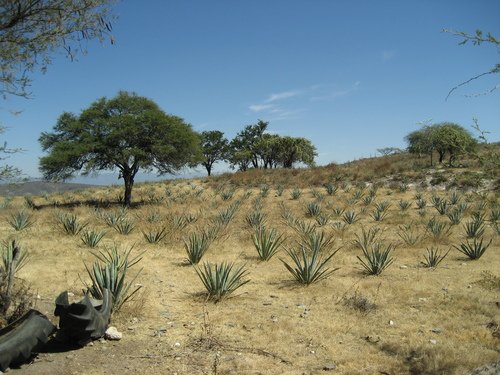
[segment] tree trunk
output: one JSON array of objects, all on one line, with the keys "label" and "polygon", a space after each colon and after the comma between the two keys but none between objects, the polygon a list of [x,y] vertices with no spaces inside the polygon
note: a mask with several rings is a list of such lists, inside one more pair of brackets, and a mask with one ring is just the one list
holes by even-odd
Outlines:
[{"label": "tree trunk", "polygon": [[131,205],[132,187],[133,189],[134,180],[134,176],[133,174],[129,172],[130,173],[123,173],[123,177],[125,185],[124,200],[124,206],[128,207]]}]

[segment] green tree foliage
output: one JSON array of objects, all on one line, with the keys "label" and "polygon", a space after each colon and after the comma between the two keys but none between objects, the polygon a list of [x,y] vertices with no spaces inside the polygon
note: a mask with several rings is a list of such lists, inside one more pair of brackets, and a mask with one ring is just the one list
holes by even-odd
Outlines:
[{"label": "green tree foliage", "polygon": [[29,97],[28,87],[31,81],[30,75],[37,70],[45,71],[51,62],[51,54],[60,49],[64,49],[69,58],[73,59],[77,54],[85,51],[85,42],[94,39],[102,41],[107,37],[111,38],[110,7],[114,0],[0,0],[0,58],[1,62],[0,81],[1,86],[0,92],[3,96],[12,95]]},{"label": "green tree foliage", "polygon": [[229,144],[228,140],[224,137],[224,133],[220,131],[215,130],[213,131],[204,131],[200,134],[201,140],[201,145],[203,156],[203,160],[201,163],[206,169],[209,177],[211,174],[213,165],[215,162],[225,160],[228,150]]},{"label": "green tree foliage", "polygon": [[410,133],[405,138],[408,144],[408,151],[420,155],[427,154],[431,157],[431,166],[433,162],[433,154],[437,152],[439,163],[443,163],[446,155],[449,155],[449,165],[452,166],[458,155],[468,152],[471,152],[476,148],[477,142],[468,131],[459,125],[453,123],[445,122],[437,124],[425,126],[421,129]]},{"label": "green tree foliage", "polygon": [[227,159],[233,168],[237,168],[241,171],[246,171],[249,167],[258,168],[276,168],[278,167],[291,168],[297,163],[302,163],[313,167],[316,154],[316,149],[310,141],[304,138],[298,137],[282,136],[266,133],[267,128],[269,123],[259,120],[257,124],[247,126],[240,132],[236,136],[230,143]]},{"label": "green tree foliage", "polygon": [[131,202],[131,195],[135,176],[140,169],[150,171],[154,168],[161,174],[175,172],[185,166],[198,164],[201,158],[200,141],[199,136],[181,118],[164,113],[152,100],[125,92],[120,92],[113,99],[101,98],[94,102],[78,116],[65,112],[59,118],[52,133],[43,132],[39,140],[44,151],[50,153],[40,159],[40,169],[46,179],[66,179],[81,170],[84,175],[102,170],[113,170],[118,169],[125,185],[124,204],[128,206]]},{"label": "green tree foliage", "polygon": [[256,124],[248,125],[234,137],[230,144],[230,151],[228,159],[233,168],[237,166],[240,171],[246,171],[250,165],[254,168],[259,168],[259,151],[258,146],[267,128],[269,123],[259,120]]},{"label": "green tree foliage", "polygon": [[279,153],[278,162],[285,168],[292,168],[295,163],[302,163],[308,166],[313,166],[315,156],[317,155],[315,146],[307,139],[299,137],[293,137],[285,136],[280,139],[279,146]]}]

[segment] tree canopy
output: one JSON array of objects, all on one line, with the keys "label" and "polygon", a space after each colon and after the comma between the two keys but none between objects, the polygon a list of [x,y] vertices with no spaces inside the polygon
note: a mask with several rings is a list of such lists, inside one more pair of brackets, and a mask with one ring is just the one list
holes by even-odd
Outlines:
[{"label": "tree canopy", "polygon": [[211,174],[213,165],[215,162],[225,160],[228,150],[229,144],[228,140],[224,137],[224,133],[217,130],[211,131],[204,131],[200,134],[201,140],[201,146],[203,155],[203,159],[201,163],[206,169],[209,177]]},{"label": "tree canopy", "polygon": [[126,92],[120,92],[113,99],[101,98],[97,100],[77,116],[71,113],[65,112],[59,118],[51,133],[43,132],[39,140],[43,149],[49,154],[40,159],[40,169],[46,179],[66,179],[80,171],[85,175],[93,172],[118,169],[125,185],[124,202],[126,206],[131,204],[131,194],[135,176],[140,169],[148,171],[155,169],[161,174],[175,172],[187,165],[196,165],[201,159],[199,135],[179,117],[166,114],[150,99]]},{"label": "tree canopy", "polygon": [[108,36],[113,43],[111,35],[111,16],[110,6],[115,0],[0,0],[0,59],[2,66],[0,74],[0,93],[5,97],[6,95],[29,96],[28,88],[31,81],[30,75],[36,70],[45,71],[51,62],[51,56],[56,50],[63,49],[72,60],[79,52],[85,51],[85,42],[94,39],[102,41]]},{"label": "tree canopy", "polygon": [[466,152],[471,152],[476,147],[477,142],[468,131],[458,124],[447,122],[432,125],[428,125],[419,130],[409,133],[405,138],[408,144],[408,151],[419,155],[426,154],[430,155],[431,166],[433,162],[433,155],[436,151],[439,163],[443,162],[446,155],[449,154],[449,163],[450,167],[459,155]]}]

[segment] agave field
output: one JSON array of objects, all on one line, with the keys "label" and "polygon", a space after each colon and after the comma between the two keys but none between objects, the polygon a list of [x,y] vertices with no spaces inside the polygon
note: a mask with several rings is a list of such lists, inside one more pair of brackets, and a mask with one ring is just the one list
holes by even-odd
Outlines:
[{"label": "agave field", "polygon": [[21,374],[90,374],[111,373],[206,374],[309,374],[329,372],[356,374],[464,374],[500,358],[500,206],[497,193],[418,189],[407,185],[378,187],[325,181],[323,187],[302,187],[266,184],[256,187],[236,186],[221,180],[197,179],[138,185],[133,194],[138,204],[126,209],[120,205],[119,188],[106,188],[42,196],[7,198],[0,202],[0,230],[2,234],[3,268],[8,266],[9,245],[14,238],[23,251],[22,266],[16,273],[23,292],[37,309],[53,319],[54,298],[66,289],[78,300],[86,290],[99,299],[103,285],[111,289],[114,300],[112,322],[123,334],[122,341],[97,341],[82,348],[63,352],[48,349],[38,354],[32,364],[10,371]]}]

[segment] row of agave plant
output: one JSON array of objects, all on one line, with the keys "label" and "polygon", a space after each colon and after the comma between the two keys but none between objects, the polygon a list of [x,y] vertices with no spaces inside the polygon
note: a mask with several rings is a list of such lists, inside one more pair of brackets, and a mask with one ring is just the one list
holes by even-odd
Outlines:
[{"label": "row of agave plant", "polygon": [[[316,219],[315,224],[294,217],[283,204],[281,216],[284,222],[298,233],[299,239],[294,247],[285,246],[284,237],[273,228],[267,228],[266,216],[262,211],[262,199],[268,195],[262,190],[253,203],[255,209],[244,218],[254,231],[252,240],[261,261],[268,261],[283,248],[289,259],[279,259],[297,282],[308,285],[326,278],[338,269],[329,267],[329,263],[338,250],[332,251],[334,237],[320,230],[335,215],[343,220],[331,223],[333,228],[339,230],[358,221],[363,211],[346,210],[329,204],[332,211],[331,215],[324,215],[322,209],[323,195],[317,191],[311,191],[316,200],[305,205],[305,216]],[[208,298],[217,302],[248,282],[246,268],[225,262],[220,264],[204,263],[200,268],[198,264],[211,245],[225,230],[243,201],[251,195],[247,192],[242,198],[235,201],[224,210],[220,210],[211,224],[201,231],[191,233],[183,239],[188,261],[192,264],[208,292]],[[126,270],[141,259],[128,262],[129,251],[122,255],[114,248],[101,253],[93,267],[87,269],[92,280],[88,287],[97,298],[99,289],[114,285],[121,286],[117,292],[116,298],[118,308],[136,289],[129,293],[132,283],[124,283]],[[356,235],[355,245],[363,251],[357,259],[368,274],[379,275],[393,263],[394,244],[385,245],[379,239],[380,232],[375,227]],[[448,216],[451,223],[447,225],[433,216],[427,223],[426,230],[436,240],[454,225],[458,225],[463,215],[469,208],[468,202],[463,202],[455,192],[446,199],[431,195],[431,205],[439,214]],[[483,200],[471,215],[471,220],[463,226],[467,241],[454,248],[472,259],[480,259],[493,240],[484,243],[483,238],[486,222],[485,205]],[[105,235],[104,231],[86,230],[88,223],[81,223],[75,214],[59,212],[55,214],[56,221],[64,232],[73,235],[83,233],[81,239],[88,247],[95,247]],[[134,223],[127,215],[126,210],[108,212],[97,210],[95,216],[122,235],[130,234],[134,229]],[[386,218],[390,205],[388,201],[375,202],[376,191],[372,188],[365,197],[361,190],[355,190],[352,199],[366,207],[373,204],[375,209],[371,215],[376,222]],[[23,230],[33,224],[32,214],[22,210],[9,216],[8,222],[16,230]],[[431,247],[427,251],[422,262],[426,267],[436,267],[450,252],[443,253],[437,248]],[[399,227],[398,235],[405,243],[414,245],[423,235],[414,232],[415,226],[407,224]],[[143,233],[147,243],[160,243],[167,235],[167,226]],[[171,217],[171,224],[181,230],[198,219],[195,215],[189,214]],[[498,233],[500,210],[495,206],[491,209],[489,220]],[[415,195],[415,203],[420,215],[429,206],[420,192]],[[144,218],[150,223],[161,222],[160,215],[152,211]],[[222,200],[232,200],[235,191],[220,191]],[[411,206],[411,202],[400,200],[398,204],[404,214]],[[335,195],[337,189],[327,186],[327,195]],[[294,188],[292,195],[299,190]]]}]

